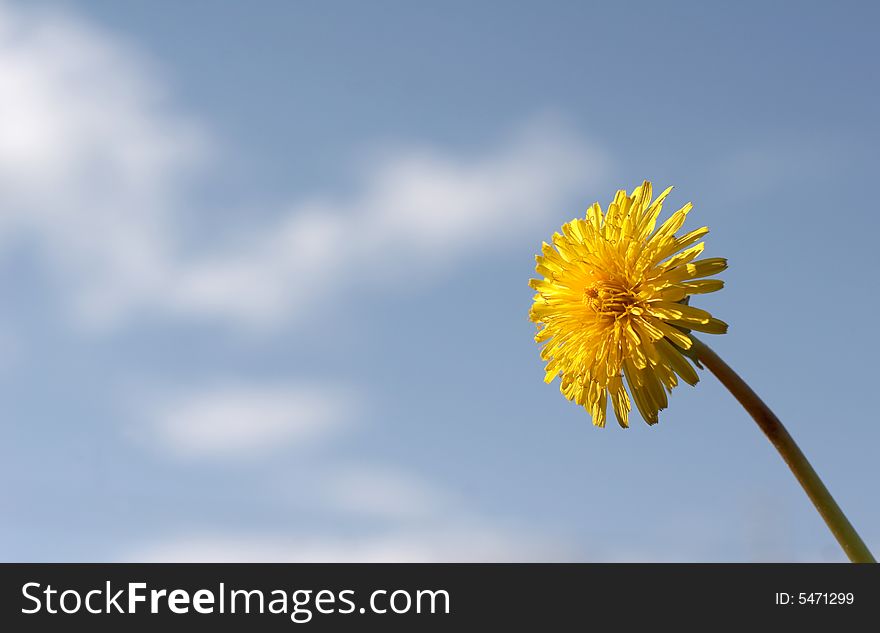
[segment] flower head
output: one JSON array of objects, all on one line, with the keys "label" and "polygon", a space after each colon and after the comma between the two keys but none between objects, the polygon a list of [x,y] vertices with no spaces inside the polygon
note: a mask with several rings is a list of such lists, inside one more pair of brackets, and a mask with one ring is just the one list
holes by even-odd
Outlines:
[{"label": "flower head", "polygon": [[624,380],[640,413],[648,424],[657,423],[659,411],[667,407],[667,396],[680,378],[692,386],[700,380],[686,356],[692,344],[690,330],[723,335],[728,325],[703,310],[688,305],[690,295],[713,292],[724,287],[721,280],[705,278],[723,271],[728,265],[724,258],[697,259],[705,247],[699,240],[709,231],[706,226],[676,237],[693,205],[686,204],[655,230],[662,203],[673,188],[668,188],[652,202],[652,184],[646,181],[629,195],[620,189],[604,214],[598,202],[588,209],[585,219],[576,219],[563,225],[562,232],[553,234],[552,246],[544,242],[535,271],[544,278],[530,280],[530,285],[536,292],[529,316],[540,328],[534,340],[545,345],[540,356],[547,362],[545,382],[561,377],[560,389],[564,396],[589,410],[594,425],[605,426],[608,398],[620,425],[627,428],[631,404]]}]

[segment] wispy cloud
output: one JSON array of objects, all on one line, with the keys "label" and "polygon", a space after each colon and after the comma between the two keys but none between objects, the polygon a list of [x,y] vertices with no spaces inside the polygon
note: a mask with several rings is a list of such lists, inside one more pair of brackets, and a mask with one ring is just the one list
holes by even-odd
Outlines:
[{"label": "wispy cloud", "polygon": [[258,526],[221,529],[209,526],[170,533],[132,547],[118,556],[121,561],[270,562],[496,562],[572,560],[578,556],[577,549],[564,538],[550,537],[545,526],[529,526],[488,517],[445,489],[410,472],[382,464],[340,464],[332,462],[311,470],[309,488],[295,500],[297,507],[327,519],[332,527],[321,530],[302,531],[293,526],[290,531],[278,532]]},{"label": "wispy cloud", "polygon": [[138,313],[189,319],[218,319],[251,327],[277,324],[316,310],[354,286],[375,286],[390,275],[432,275],[475,251],[500,247],[557,208],[568,193],[595,184],[604,172],[606,157],[562,123],[544,120],[527,124],[495,147],[478,154],[459,154],[419,143],[381,152],[351,173],[353,194],[315,193],[292,199],[283,209],[258,214],[244,236],[227,239],[222,247],[194,247],[186,241],[180,217],[213,213],[206,209],[187,209],[188,181],[212,174],[205,148],[218,146],[195,120],[177,114],[156,72],[140,56],[107,34],[60,13],[28,13],[0,4],[0,204],[4,210],[0,225],[0,239],[34,245],[61,282],[77,315],[93,325],[117,324]]},{"label": "wispy cloud", "polygon": [[[83,323],[100,329],[123,325],[143,315],[178,321],[218,320],[242,328],[272,328],[347,299],[347,289],[382,289],[400,280],[432,281],[484,249],[501,249],[557,211],[574,191],[596,185],[604,175],[606,156],[562,122],[544,118],[528,122],[491,147],[477,152],[458,152],[417,142],[375,152],[370,161],[351,164],[349,191],[288,192],[289,204],[252,214],[241,234],[227,235],[221,244],[193,243],[182,218],[209,218],[217,209],[191,208],[192,182],[222,175],[221,145],[192,117],[183,116],[167,93],[159,72],[124,42],[65,13],[0,5],[0,245],[26,249],[59,287],[62,304]],[[230,532],[208,525],[196,533],[174,534],[125,558],[133,560],[547,560],[557,552],[542,539],[476,515],[440,488],[385,467],[356,466],[325,473],[315,511],[378,520],[382,529],[341,534]],[[227,367],[219,385],[156,395],[134,403],[145,422],[135,433],[176,458],[224,463],[252,460],[335,436],[353,420],[351,393],[337,386],[300,383],[270,384],[237,378]]]},{"label": "wispy cloud", "polygon": [[70,302],[80,315],[98,319],[163,286],[170,274],[170,249],[173,242],[173,201],[180,189],[179,176],[200,163],[205,141],[196,124],[175,114],[148,64],[112,36],[66,14],[40,10],[29,11],[3,3],[0,7],[0,245],[23,243],[35,249],[64,288]]},{"label": "wispy cloud", "polygon": [[459,504],[449,493],[425,482],[414,476],[386,466],[366,465],[337,467],[321,487],[321,502],[332,509],[367,517],[399,521],[414,521],[429,520],[461,509]]},{"label": "wispy cloud", "polygon": [[480,157],[465,157],[427,148],[401,148],[368,168],[357,178],[360,186],[353,195],[343,198],[326,195],[295,203],[276,225],[268,227],[249,244],[214,254],[201,261],[188,261],[179,270],[173,292],[155,298],[172,311],[190,314],[213,314],[260,325],[299,315],[355,286],[376,286],[378,279],[408,277],[443,270],[457,258],[481,249],[502,247],[508,240],[542,219],[575,185],[593,182],[602,174],[603,160],[561,125],[539,124],[520,129],[510,140]]},{"label": "wispy cloud", "polygon": [[172,537],[123,553],[118,560],[129,562],[545,562],[571,559],[572,552],[563,544],[551,543],[540,535],[532,535],[484,522],[466,521],[440,521],[435,526],[346,536],[285,535],[257,532],[248,534],[196,533]]},{"label": "wispy cloud", "polygon": [[149,427],[162,449],[181,458],[239,460],[256,458],[275,451],[309,444],[317,440],[331,437],[349,425],[351,395],[343,390],[311,385],[294,384],[279,386],[254,386],[226,385],[170,399],[153,408]]}]

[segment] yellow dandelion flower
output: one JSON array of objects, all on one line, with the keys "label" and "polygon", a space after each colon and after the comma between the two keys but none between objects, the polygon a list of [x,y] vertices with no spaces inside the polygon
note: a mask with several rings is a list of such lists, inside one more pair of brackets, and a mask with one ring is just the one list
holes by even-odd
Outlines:
[{"label": "yellow dandelion flower", "polygon": [[652,185],[647,180],[630,194],[619,190],[604,214],[598,202],[588,209],[585,219],[576,219],[563,225],[562,232],[553,234],[552,246],[544,242],[535,271],[544,278],[530,280],[530,285],[536,292],[529,316],[540,328],[534,340],[544,344],[540,357],[547,362],[545,382],[561,377],[560,390],[568,399],[586,408],[596,426],[605,426],[606,405],[609,398],[620,426],[627,427],[631,403],[624,381],[642,417],[650,424],[658,422],[658,412],[667,407],[667,395],[680,379],[694,386],[700,378],[686,356],[692,345],[690,330],[715,334],[725,334],[728,325],[703,310],[688,305],[690,295],[714,292],[724,287],[720,279],[704,279],[722,271],[728,266],[724,258],[697,259],[705,247],[699,240],[709,231],[706,226],[676,237],[693,205],[686,204],[655,230],[661,207],[671,187],[652,201]]}]

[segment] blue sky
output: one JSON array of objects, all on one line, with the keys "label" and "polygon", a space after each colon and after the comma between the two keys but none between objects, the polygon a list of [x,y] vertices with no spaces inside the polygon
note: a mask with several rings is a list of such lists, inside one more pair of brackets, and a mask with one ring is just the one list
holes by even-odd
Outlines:
[{"label": "blue sky", "polygon": [[643,560],[655,561],[842,560],[842,555],[794,480],[757,428],[709,374],[696,388],[678,387],[657,427],[594,429],[586,414],[545,383],[528,313],[534,252],[560,224],[646,179],[676,188],[667,207],[695,202],[688,226],[710,225],[706,255],[729,258],[725,290],[699,302],[732,325],[728,335],[708,341],[773,405],[872,549],[880,549],[876,412],[877,221],[870,192],[877,169],[876,9],[869,3],[736,3],[509,3],[125,2],[0,3],[0,373],[1,559],[11,561],[225,560]]}]

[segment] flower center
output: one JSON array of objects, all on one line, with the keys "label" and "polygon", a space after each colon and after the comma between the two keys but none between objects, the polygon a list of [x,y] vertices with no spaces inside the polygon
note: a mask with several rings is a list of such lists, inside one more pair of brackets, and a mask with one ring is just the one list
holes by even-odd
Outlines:
[{"label": "flower center", "polygon": [[599,314],[614,317],[618,317],[630,312],[636,305],[638,297],[632,290],[614,281],[598,281],[584,290],[583,302]]}]

